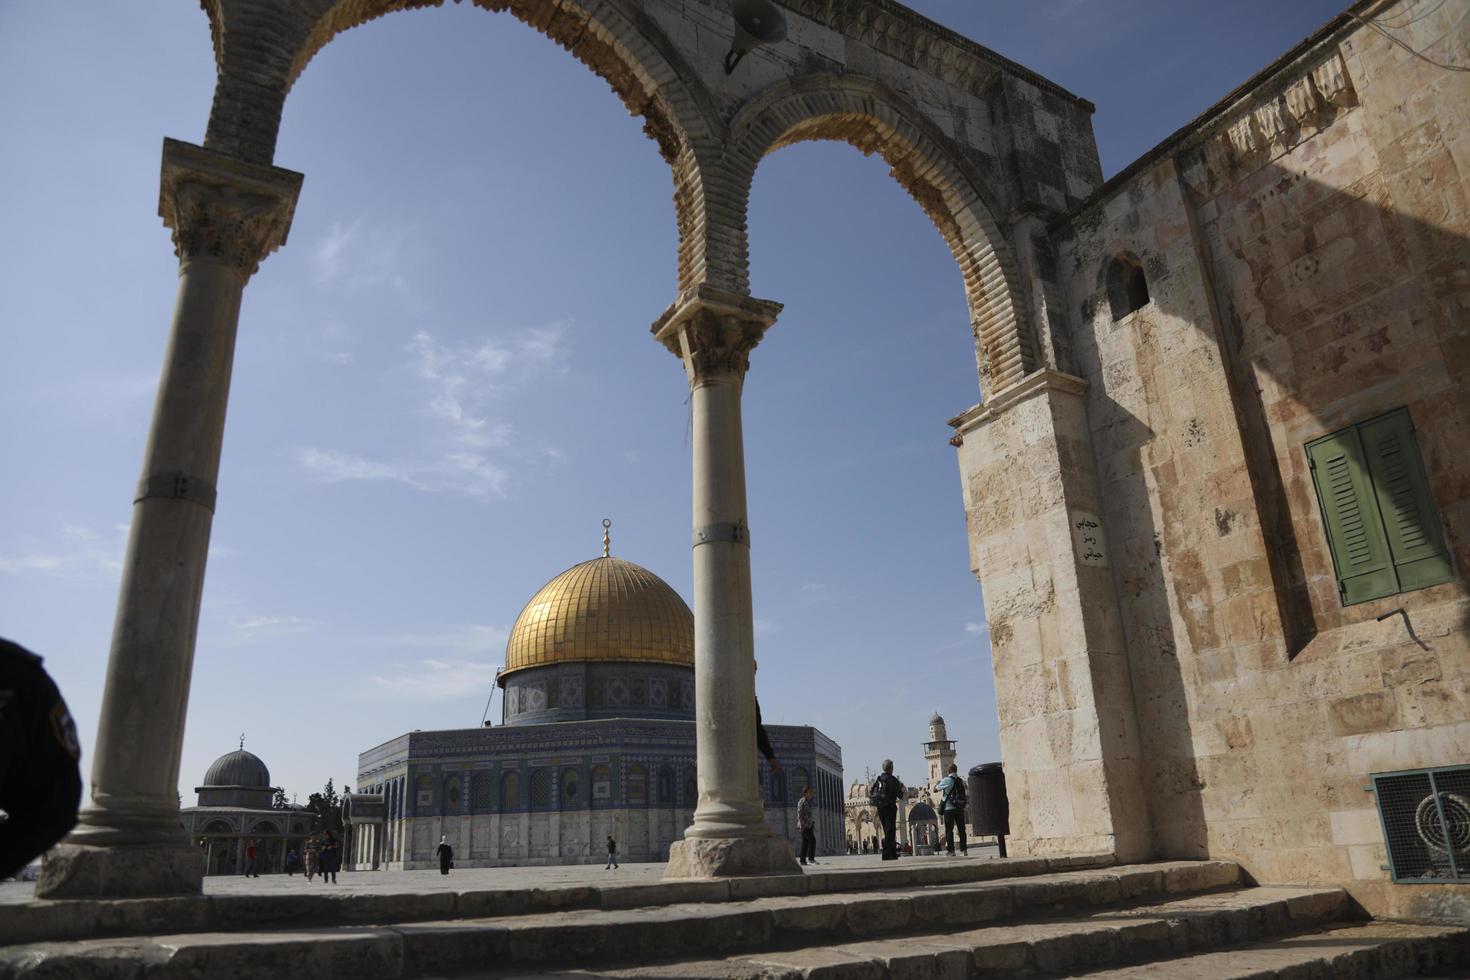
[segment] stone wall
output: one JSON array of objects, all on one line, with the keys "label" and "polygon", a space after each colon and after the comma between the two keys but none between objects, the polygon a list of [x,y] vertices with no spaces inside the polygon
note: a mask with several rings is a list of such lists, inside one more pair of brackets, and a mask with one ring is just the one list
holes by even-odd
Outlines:
[{"label": "stone wall", "polygon": [[[1131,689],[1091,712],[1104,728],[1112,712],[1136,717],[1143,781],[1135,815],[1147,813],[1157,854],[1236,859],[1259,881],[1341,882],[1375,914],[1470,912],[1470,888],[1390,884],[1369,773],[1470,763],[1470,607],[1464,578],[1470,563],[1470,316],[1470,79],[1415,57],[1370,28],[1344,16],[1110,184],[1054,232],[1076,372],[1085,382],[1085,420],[1040,439],[1028,456],[987,459],[968,433],[961,448],[977,568],[1015,569],[985,584],[992,621],[1005,750],[1009,771],[1019,768],[1026,835],[1043,841],[1054,806],[1029,802],[1032,783],[1081,764],[1092,748],[1074,744],[1056,760],[1062,674],[1034,691],[1027,672],[1067,663],[1068,640],[1046,636],[1044,597],[1061,594],[1084,569],[1054,521],[1017,536],[1032,512],[1058,513],[1039,502],[1032,459],[1043,456],[1094,471],[1111,580],[1077,584],[1077,607],[1120,622]],[[1457,576],[1454,582],[1350,606],[1341,601],[1304,446],[1308,441],[1401,406],[1411,415]],[[1358,5],[1427,57],[1452,64],[1470,64],[1470,9],[1453,3],[1415,21],[1424,4]],[[1106,267],[1118,255],[1138,260],[1146,276],[1149,303],[1117,318],[1107,294]],[[1046,413],[1019,407],[991,424],[1042,430]],[[1019,650],[1004,641],[1027,630]]]}]

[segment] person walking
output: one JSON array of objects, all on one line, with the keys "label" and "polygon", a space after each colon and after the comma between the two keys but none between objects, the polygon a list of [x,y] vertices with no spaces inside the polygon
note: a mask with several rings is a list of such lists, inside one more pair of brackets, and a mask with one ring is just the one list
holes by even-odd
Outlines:
[{"label": "person walking", "polygon": [[797,805],[797,824],[802,839],[800,861],[800,865],[816,864],[816,845],[814,820],[811,803],[814,793],[813,788],[809,785],[804,787]]},{"label": "person walking", "polygon": [[301,862],[298,854],[294,848],[289,849],[285,858],[285,866],[289,876],[293,876],[299,867]]},{"label": "person walking", "polygon": [[245,852],[245,861],[244,876],[249,877],[259,877],[257,869],[257,844],[255,840],[249,840],[247,844]]},{"label": "person walking", "polygon": [[447,842],[447,836],[441,836],[441,841],[436,850],[440,865],[441,875],[448,875],[453,866],[453,849]]},{"label": "person walking", "polygon": [[307,839],[304,849],[304,868],[305,878],[309,883],[318,872],[320,856],[320,843],[315,837]]},{"label": "person walking", "polygon": [[940,782],[937,787],[941,795],[941,808],[945,826],[944,845],[949,856],[954,856],[955,852],[953,829],[958,825],[960,842],[960,854],[967,855],[967,845],[965,821],[965,813],[967,805],[967,793],[964,780],[957,775],[957,765],[951,764],[948,768],[948,774]]},{"label": "person walking", "polygon": [[904,797],[906,790],[902,783],[893,774],[893,760],[887,759],[882,762],[882,771],[869,788],[869,802],[877,810],[883,833],[882,852],[882,860],[894,860],[898,858],[896,835],[896,821],[898,801]]},{"label": "person walking", "polygon": [[319,858],[319,866],[324,883],[336,883],[341,864],[341,852],[340,843],[329,829],[324,837]]},{"label": "person walking", "polygon": [[607,838],[607,848],[608,860],[605,869],[618,869],[618,865],[616,849],[616,841],[610,834]]}]

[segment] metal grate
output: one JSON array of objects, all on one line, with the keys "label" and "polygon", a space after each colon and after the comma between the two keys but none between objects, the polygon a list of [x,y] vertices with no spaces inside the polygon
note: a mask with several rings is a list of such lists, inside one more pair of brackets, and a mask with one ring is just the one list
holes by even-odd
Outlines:
[{"label": "metal grate", "polygon": [[1384,831],[1394,882],[1423,882],[1470,881],[1470,767],[1453,767],[1372,775],[1373,786]]}]

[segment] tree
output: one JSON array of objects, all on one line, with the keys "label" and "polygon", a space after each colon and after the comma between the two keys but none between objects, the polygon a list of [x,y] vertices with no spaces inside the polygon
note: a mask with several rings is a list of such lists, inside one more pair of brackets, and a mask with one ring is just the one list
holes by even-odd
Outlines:
[{"label": "tree", "polygon": [[310,795],[307,806],[314,813],[313,830],[331,830],[334,835],[341,836],[343,825],[341,810],[341,802],[335,790],[333,780],[329,778],[321,791]]},{"label": "tree", "polygon": [[272,809],[283,810],[289,808],[290,804],[283,789],[278,788],[275,792],[271,805]]}]

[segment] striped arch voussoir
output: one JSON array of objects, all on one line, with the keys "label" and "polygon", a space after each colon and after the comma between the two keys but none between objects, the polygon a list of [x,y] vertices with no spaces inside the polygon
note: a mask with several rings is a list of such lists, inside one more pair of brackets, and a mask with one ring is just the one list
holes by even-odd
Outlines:
[{"label": "striped arch voussoir", "polygon": [[[962,272],[976,340],[982,388],[991,393],[1018,380],[1037,366],[1034,343],[1018,284],[1019,278],[1009,245],[1002,236],[978,183],[966,174],[945,138],[902,98],[874,83],[850,78],[810,78],[777,86],[745,106],[732,122],[729,143],[717,179],[725,186],[708,188],[705,236],[709,248],[726,259],[712,280],[729,289],[748,293],[748,238],[746,219],[750,189],[759,162],[774,149],[808,140],[836,140],[849,143],[866,154],[878,153],[891,167],[891,173],[924,210],[951,249]],[[714,170],[705,174],[706,185],[714,182]]]}]

